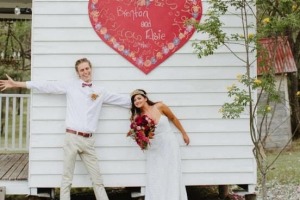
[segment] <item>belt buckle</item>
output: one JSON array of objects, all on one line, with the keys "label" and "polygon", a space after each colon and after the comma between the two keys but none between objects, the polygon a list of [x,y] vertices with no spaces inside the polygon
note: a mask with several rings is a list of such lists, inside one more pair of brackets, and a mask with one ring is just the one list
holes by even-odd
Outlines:
[{"label": "belt buckle", "polygon": [[88,133],[76,131],[76,134],[80,136],[88,138],[92,137],[92,133]]},{"label": "belt buckle", "polygon": [[84,133],[84,137],[90,138],[91,136],[92,138],[92,133]]}]

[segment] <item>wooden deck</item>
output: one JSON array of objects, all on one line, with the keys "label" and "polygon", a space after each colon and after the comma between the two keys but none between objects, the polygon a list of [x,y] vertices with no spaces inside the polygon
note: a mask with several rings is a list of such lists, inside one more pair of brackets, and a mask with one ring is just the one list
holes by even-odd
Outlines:
[{"label": "wooden deck", "polygon": [[11,154],[0,154],[0,180],[18,181],[19,180],[28,180],[28,161],[29,163],[28,153],[13,153]]}]

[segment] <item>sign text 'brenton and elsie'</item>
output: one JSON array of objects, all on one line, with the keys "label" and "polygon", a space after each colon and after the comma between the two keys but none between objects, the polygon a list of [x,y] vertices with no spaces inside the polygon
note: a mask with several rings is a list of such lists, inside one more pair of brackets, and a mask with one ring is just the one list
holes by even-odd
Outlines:
[{"label": "sign text 'brenton and elsie'", "polygon": [[171,0],[167,1],[163,0],[121,0],[117,1],[113,0],[89,0],[89,15],[91,23],[98,36],[109,46],[130,62],[135,66],[147,74],[173,54],[187,42],[195,31],[193,24],[201,19],[202,13],[202,7],[201,0]]}]

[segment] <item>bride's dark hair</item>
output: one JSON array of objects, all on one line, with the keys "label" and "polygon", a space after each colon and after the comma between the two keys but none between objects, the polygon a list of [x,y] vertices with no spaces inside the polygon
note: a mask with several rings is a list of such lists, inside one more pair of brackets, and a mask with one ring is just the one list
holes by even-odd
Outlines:
[{"label": "bride's dark hair", "polygon": [[132,121],[136,115],[140,115],[141,113],[141,109],[136,107],[134,104],[134,97],[137,95],[141,95],[146,98],[147,98],[147,103],[151,106],[157,103],[152,101],[147,97],[147,94],[145,90],[141,89],[137,89],[135,90],[131,93],[131,115],[130,120]]}]

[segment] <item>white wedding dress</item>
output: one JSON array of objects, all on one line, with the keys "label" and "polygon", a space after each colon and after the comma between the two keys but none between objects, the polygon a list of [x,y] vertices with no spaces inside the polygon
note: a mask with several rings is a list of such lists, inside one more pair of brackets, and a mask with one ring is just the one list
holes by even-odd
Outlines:
[{"label": "white wedding dress", "polygon": [[170,123],[167,117],[162,114],[157,124],[155,131],[154,139],[151,140],[151,144],[146,152],[147,158],[147,170],[145,194],[145,200],[187,200],[187,195],[185,186],[182,181],[181,163],[180,152],[179,144],[175,135],[170,125]]}]

